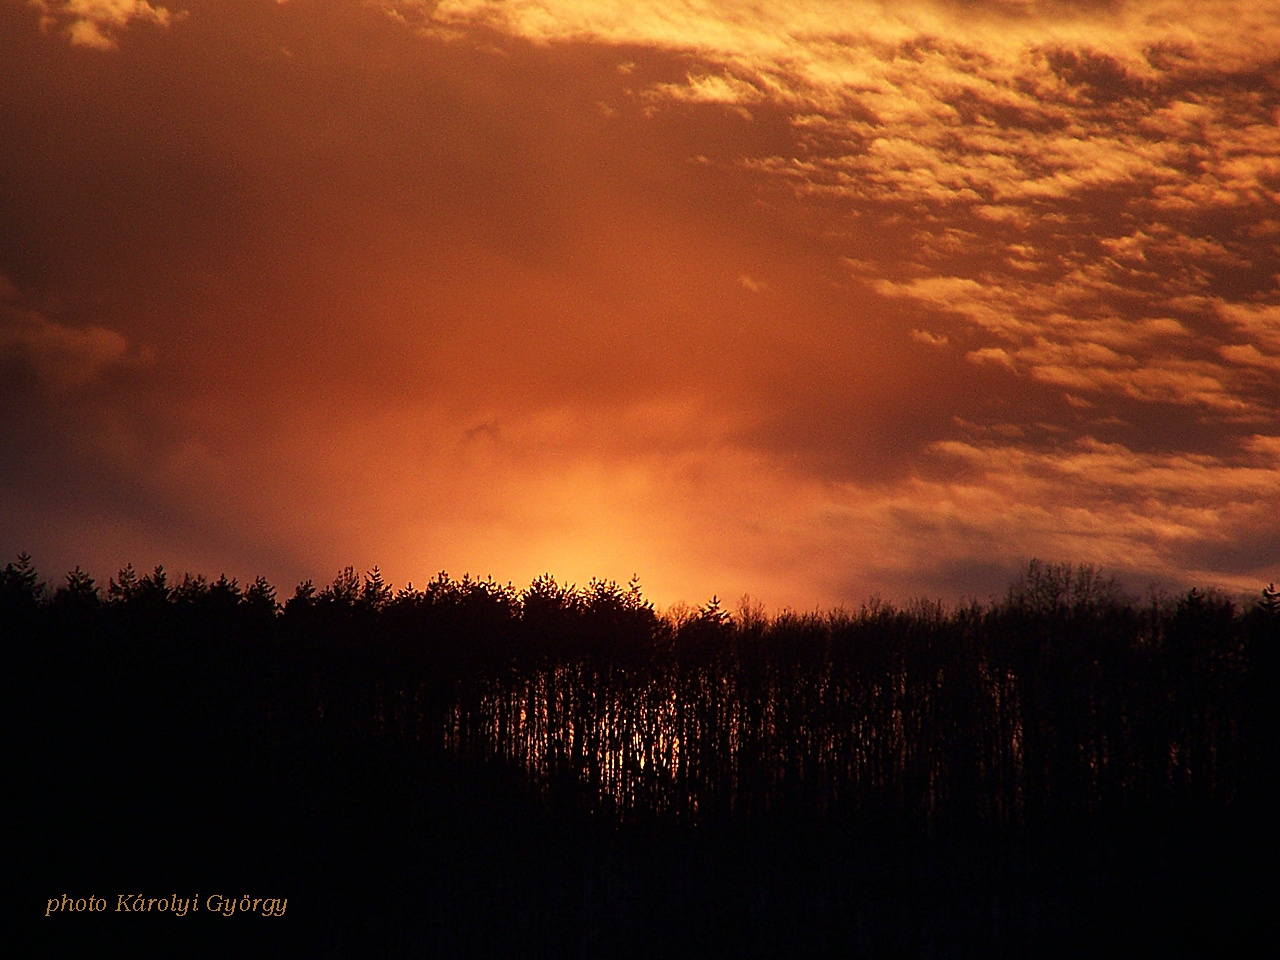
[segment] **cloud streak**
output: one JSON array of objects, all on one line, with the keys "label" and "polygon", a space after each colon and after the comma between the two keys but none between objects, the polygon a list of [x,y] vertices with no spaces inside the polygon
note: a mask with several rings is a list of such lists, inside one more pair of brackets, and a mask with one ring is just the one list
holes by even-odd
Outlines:
[{"label": "cloud streak", "polygon": [[[432,19],[456,26],[477,24],[541,43],[637,44],[684,52],[709,64],[682,84],[656,83],[648,93],[671,102],[749,106],[770,101],[786,111],[796,134],[793,153],[742,157],[747,168],[787,184],[800,195],[844,202],[864,220],[917,222],[915,271],[926,277],[875,280],[878,292],[965,318],[978,330],[1016,345],[979,347],[1023,360],[1012,369],[1043,382],[1152,402],[1257,412],[1262,402],[1238,368],[1268,366],[1244,345],[1225,343],[1222,328],[1205,331],[1220,343],[1213,358],[1203,357],[1203,341],[1160,336],[1156,324],[1189,320],[1212,327],[1216,317],[1257,309],[1257,297],[1278,300],[1276,244],[1249,243],[1248,235],[1274,228],[1280,193],[1280,12],[1246,3],[1137,2],[1105,5],[906,3],[661,3],[642,7],[576,2],[450,0],[433,6]],[[1125,336],[1136,353],[1103,355],[1093,345]]]},{"label": "cloud streak", "polygon": [[44,386],[58,394],[83,388],[100,380],[106,371],[146,361],[147,356],[131,349],[127,339],[116,331],[99,326],[73,327],[51,320],[34,311],[0,305],[0,359],[23,361],[34,370]]}]

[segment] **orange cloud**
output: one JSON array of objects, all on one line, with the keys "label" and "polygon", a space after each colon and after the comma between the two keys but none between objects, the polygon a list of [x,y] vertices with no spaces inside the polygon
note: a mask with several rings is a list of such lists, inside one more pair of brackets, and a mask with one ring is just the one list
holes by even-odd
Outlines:
[{"label": "orange cloud", "polygon": [[46,387],[59,393],[83,387],[95,381],[110,367],[145,361],[146,355],[130,349],[127,339],[116,331],[98,326],[72,327],[48,319],[33,311],[0,306],[0,358],[16,358],[30,364]]},{"label": "orange cloud", "polygon": [[58,27],[72,44],[102,50],[113,50],[118,48],[117,34],[134,22],[148,23],[167,28],[184,14],[173,14],[168,7],[154,6],[146,0],[32,0],[33,5],[40,11],[42,28]]}]

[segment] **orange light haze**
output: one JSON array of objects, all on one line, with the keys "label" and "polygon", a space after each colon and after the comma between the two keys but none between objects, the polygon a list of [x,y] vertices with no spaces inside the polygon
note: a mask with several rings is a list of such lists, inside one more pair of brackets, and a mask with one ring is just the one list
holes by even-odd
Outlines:
[{"label": "orange light haze", "polygon": [[0,0],[0,550],[28,550],[51,579],[78,562],[103,580],[125,563],[293,583],[378,564],[393,584],[423,583],[441,569],[523,584],[544,571],[571,582],[636,575],[658,604],[753,595],[772,608],[856,604],[869,595],[986,598],[1028,557],[1100,563],[1138,590],[1151,581],[1255,589],[1280,572],[1280,5],[1242,0],[906,0],[660,0],[643,4],[583,0]]}]

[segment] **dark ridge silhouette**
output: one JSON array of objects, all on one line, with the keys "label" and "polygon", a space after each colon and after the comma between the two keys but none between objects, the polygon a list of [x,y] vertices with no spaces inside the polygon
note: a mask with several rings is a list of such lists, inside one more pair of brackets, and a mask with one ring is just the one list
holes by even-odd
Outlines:
[{"label": "dark ridge silhouette", "polygon": [[[1031,562],[1001,601],[948,608],[927,602],[769,617],[747,604],[733,616],[717,602],[665,617],[631,584],[595,580],[582,589],[542,576],[525,589],[441,573],[424,588],[393,589],[376,569],[361,577],[348,566],[323,590],[304,582],[282,605],[270,583],[122,571],[101,590],[79,567],[51,590],[24,555],[0,569],[0,634],[5,638],[16,762],[9,792],[16,815],[21,909],[37,919],[38,953],[366,957],[1039,956],[1099,949],[1166,955],[1231,954],[1274,928],[1277,692],[1280,604],[1273,584],[1246,605],[1209,590],[1138,603],[1094,568]],[[49,896],[168,895],[288,896],[288,916],[252,924],[216,917],[42,916]]]}]

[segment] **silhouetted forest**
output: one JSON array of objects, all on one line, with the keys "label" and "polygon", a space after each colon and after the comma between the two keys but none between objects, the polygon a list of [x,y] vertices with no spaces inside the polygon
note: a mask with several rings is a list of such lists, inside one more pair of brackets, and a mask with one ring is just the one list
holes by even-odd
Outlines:
[{"label": "silhouetted forest", "polygon": [[[766,615],[748,603],[658,613],[635,582],[565,586],[546,575],[525,588],[441,574],[423,588],[392,589],[377,572],[344,571],[323,590],[304,582],[283,602],[269,583],[122,571],[103,588],[78,569],[50,588],[23,555],[0,571],[0,627],[10,665],[19,863],[47,952],[123,949],[323,957],[1039,956],[1100,948],[1169,955],[1229,954],[1261,933],[1274,941],[1280,597],[1273,585],[1245,604],[1210,590],[1136,600],[1093,568],[1031,562],[1000,601],[962,605],[868,603],[855,611]],[[46,897],[175,893],[289,897],[288,916],[254,926],[213,918],[41,917]]]}]

